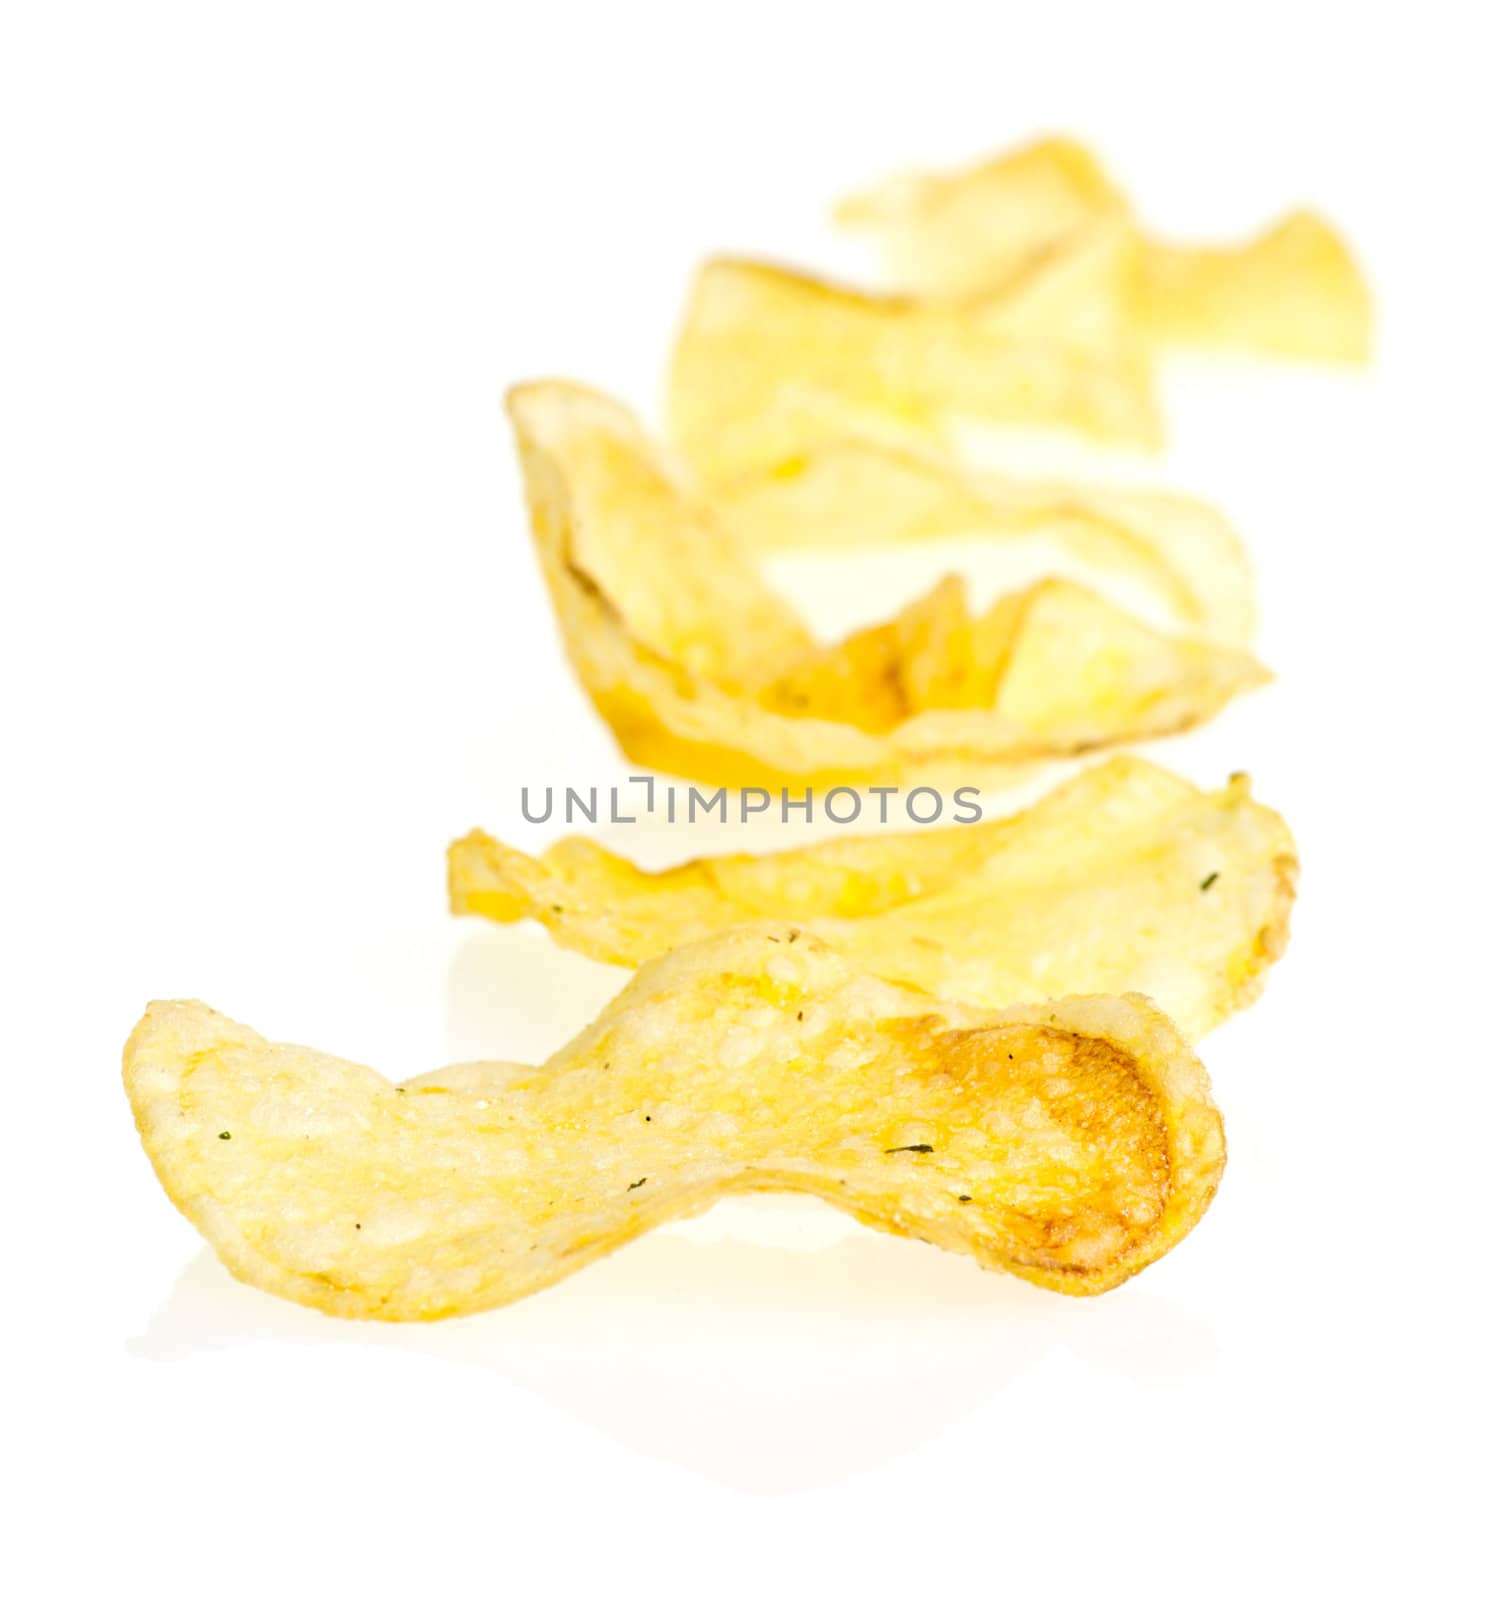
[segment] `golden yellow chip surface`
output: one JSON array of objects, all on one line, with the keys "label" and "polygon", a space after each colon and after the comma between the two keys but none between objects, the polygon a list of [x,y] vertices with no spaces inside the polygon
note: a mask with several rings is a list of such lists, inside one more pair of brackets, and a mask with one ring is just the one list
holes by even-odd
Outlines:
[{"label": "golden yellow chip surface", "polygon": [[1150,240],[1140,255],[1134,301],[1139,319],[1152,337],[1165,344],[1238,348],[1273,356],[1362,363],[1371,356],[1373,314],[1369,289],[1345,242],[1326,221],[1308,212],[1293,212],[1242,245],[1230,247],[1183,247]]},{"label": "golden yellow chip surface", "polygon": [[923,770],[981,772],[1177,731],[1210,717],[1234,696],[1267,680],[1252,654],[1199,635],[1160,631],[1073,580],[1043,579],[973,616],[960,583],[946,580],[891,620],[831,645],[817,645],[790,606],[767,585],[749,554],[621,405],[575,385],[549,382],[522,385],[508,397],[537,547],[570,661],[627,755],[642,765],[716,783],[871,781]]},{"label": "golden yellow chip surface", "polygon": [[1360,362],[1371,353],[1372,309],[1369,289],[1345,241],[1327,222],[1309,212],[1292,212],[1242,245],[1182,247],[1153,237],[1138,224],[1127,201],[1090,152],[1071,139],[1044,139],[960,171],[901,176],[844,203],[836,213],[843,223],[875,232],[894,283],[903,291],[933,303],[988,297],[1083,245],[1097,229],[1108,242],[1122,229],[1127,241],[1120,249],[1123,315],[1137,335],[1152,343],[1223,347],[1296,358]]},{"label": "golden yellow chip surface", "polygon": [[1224,645],[1248,646],[1255,629],[1254,578],[1243,543],[1224,515],[1198,498],[1157,490],[1099,487],[970,470],[929,452],[845,436],[809,447],[787,468],[722,482],[712,493],[712,510],[740,548],[765,554],[826,547],[846,550],[975,534],[1015,546],[1047,544],[1070,553],[1097,572],[1136,581],[1177,628]]},{"label": "golden yellow chip surface", "polygon": [[853,291],[765,263],[719,257],[705,264],[697,276],[670,368],[669,411],[671,437],[708,485],[793,462],[810,443],[851,433],[895,442],[949,445],[960,423],[1059,425],[1109,441],[1151,448],[1162,440],[1148,352],[1123,312],[1124,237],[1093,232],[1058,260],[978,303],[944,304]]},{"label": "golden yellow chip surface", "polygon": [[773,854],[708,857],[649,873],[583,837],[567,837],[536,859],[477,831],[451,845],[448,865],[452,909],[506,922],[535,917],[560,944],[597,959],[633,966],[717,930],[758,920],[791,918],[861,967],[947,998],[993,1007],[1072,992],[1144,992],[1193,1040],[1254,999],[1285,945],[1298,865],[1293,839],[1279,815],[1254,801],[1244,776],[1209,794],[1149,762],[1119,756],[1074,778],[1025,811],[1001,820],[834,838]]},{"label": "golden yellow chip surface", "polygon": [[892,281],[909,292],[932,297],[976,297],[1039,267],[1049,253],[1077,238],[1103,218],[1123,225],[1133,249],[1128,203],[1093,154],[1076,140],[1051,136],[952,173],[904,173],[838,204],[834,216],[843,226],[875,232]]},{"label": "golden yellow chip surface", "polygon": [[1203,1067],[1169,1021],[1139,997],[1072,998],[993,1013],[935,999],[863,974],[798,927],[767,924],[717,935],[651,962],[580,1036],[539,1069],[495,1062],[455,1066],[397,1086],[368,1068],[266,1039],[194,1001],[153,1004],[125,1047],[124,1080],[144,1146],[167,1193],[242,1281],[338,1316],[422,1321],[495,1307],[545,1287],[660,1223],[701,1212],[723,1195],[772,1190],[813,1194],[875,1228],[940,1245],[1059,1292],[1089,1295],[1115,1286],[1173,1247],[1207,1209],[1223,1170],[1226,1144]]}]

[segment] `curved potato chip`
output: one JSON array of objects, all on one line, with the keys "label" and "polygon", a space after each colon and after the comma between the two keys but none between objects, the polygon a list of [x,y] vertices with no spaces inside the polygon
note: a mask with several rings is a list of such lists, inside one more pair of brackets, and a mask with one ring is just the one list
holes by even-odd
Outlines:
[{"label": "curved potato chip", "polygon": [[814,1194],[873,1227],[938,1244],[1051,1289],[1085,1295],[1113,1287],[1173,1247],[1205,1212],[1224,1168],[1224,1135],[1203,1067],[1166,1019],[1139,997],[1073,998],[996,1013],[936,1001],[859,973],[808,935],[765,926],[723,934],[650,963],[577,1039],[539,1069],[496,1063],[455,1066],[397,1087],[367,1068],[265,1039],[193,1001],[153,1004],[125,1047],[125,1082],[142,1140],[167,1193],[241,1280],[335,1315],[421,1321],[498,1306],[544,1287],[656,1225],[703,1211],[725,1194],[772,1190]]},{"label": "curved potato chip", "polygon": [[983,616],[968,615],[962,586],[947,580],[892,620],[829,647],[816,646],[701,502],[683,489],[632,417],[618,404],[571,384],[520,385],[509,398],[538,550],[566,647],[578,676],[628,755],[640,764],[720,783],[868,781],[917,769],[992,770],[1112,743],[1174,732],[1210,716],[1235,695],[1266,680],[1264,669],[1246,652],[1153,630],[1078,584],[1049,579],[1001,599]]},{"label": "curved potato chip", "polygon": [[1136,331],[1151,341],[1238,348],[1305,359],[1364,361],[1370,353],[1372,311],[1368,288],[1345,242],[1326,222],[1308,213],[1292,213],[1246,244],[1224,247],[1182,247],[1151,238],[1131,219],[1130,206],[1090,153],[1070,139],[1045,139],[962,171],[899,177],[838,207],[838,220],[877,231],[893,280],[902,290],[937,301],[989,295],[1056,251],[1071,250],[1095,227],[1110,235],[1120,223],[1132,233],[1123,298]]},{"label": "curved potato chip", "polygon": [[1138,579],[1181,626],[1224,645],[1248,645],[1255,628],[1254,583],[1245,548],[1225,517],[1201,500],[1162,491],[1078,486],[973,472],[931,454],[845,437],[811,447],[785,468],[720,484],[713,494],[713,510],[740,547],[765,553],[804,548],[906,542],[970,533],[1015,539],[1052,540],[1098,569]]},{"label": "curved potato chip", "polygon": [[629,415],[602,397],[569,385],[535,384],[515,389],[508,406],[516,428],[550,439],[565,431],[567,488],[585,496],[586,513],[567,526],[567,558],[625,618],[636,641],[693,673],[730,687],[750,684],[787,658],[814,648],[812,635],[790,606],[770,588],[721,528],[706,517],[686,515],[687,490]]},{"label": "curved potato chip", "polygon": [[915,294],[943,297],[976,297],[1011,279],[1062,242],[1076,237],[1100,218],[1129,219],[1129,206],[1093,154],[1072,138],[1056,137],[1039,140],[956,173],[902,174],[837,205],[834,218],[844,226],[874,229],[893,282]]},{"label": "curved potato chip", "polygon": [[477,831],[449,847],[451,909],[506,923],[534,916],[561,945],[597,959],[633,966],[722,928],[762,919],[794,918],[840,954],[880,976],[966,1003],[997,1007],[1067,992],[1145,992],[1194,1040],[1255,998],[1285,944],[1298,866],[1292,837],[1279,815],[1253,801],[1244,775],[1211,794],[1146,761],[1119,756],[1068,781],[1026,811],[996,821],[832,839],[783,852],[703,858],[649,873],[581,836],[561,839],[537,860]]},{"label": "curved potato chip", "polygon": [[795,461],[809,442],[850,432],[901,442],[947,442],[958,422],[1025,423],[1075,428],[1105,439],[1152,447],[1162,438],[1149,363],[1121,312],[1122,263],[1114,239],[1097,234],[980,304],[940,305],[859,293],[762,263],[720,258],[707,263],[697,277],[672,363],[669,405],[671,434],[706,484]]},{"label": "curved potato chip", "polygon": [[1372,337],[1372,309],[1369,289],[1343,239],[1322,219],[1308,212],[1293,212],[1245,244],[1233,247],[1187,248],[1149,241],[1140,254],[1136,288],[1137,313],[1152,338],[1176,344],[1235,347],[1278,356],[1329,361],[1364,362],[1370,358]]}]

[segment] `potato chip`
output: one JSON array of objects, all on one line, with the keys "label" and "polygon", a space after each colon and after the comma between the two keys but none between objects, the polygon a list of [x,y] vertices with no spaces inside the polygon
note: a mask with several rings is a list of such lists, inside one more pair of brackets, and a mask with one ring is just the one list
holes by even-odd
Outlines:
[{"label": "potato chip", "polygon": [[536,859],[476,831],[448,851],[451,909],[506,923],[533,916],[562,944],[593,958],[633,966],[717,930],[755,920],[792,918],[847,958],[880,976],[966,1003],[996,1007],[1071,992],[1145,992],[1194,1040],[1255,998],[1286,942],[1297,871],[1295,844],[1281,817],[1253,800],[1244,774],[1210,794],[1140,758],[1117,757],[1066,782],[1030,809],[1000,820],[835,838],[772,854],[706,857],[658,872],[644,871],[584,837],[565,837]]},{"label": "potato chip", "polygon": [[1206,1210],[1224,1169],[1225,1139],[1203,1067],[1166,1018],[1139,997],[1072,998],[996,1012],[945,1003],[865,975],[792,926],[759,925],[680,949],[645,967],[596,1021],[540,1069],[493,1062],[451,1067],[397,1087],[370,1069],[265,1039],[194,1001],[152,1005],[125,1048],[125,1082],[142,1140],[166,1192],[242,1281],[335,1315],[421,1321],[494,1307],[543,1288],[658,1224],[699,1213],[723,1195],[772,1190],[813,1194],[875,1228],[937,1244],[1061,1293],[1092,1294],[1115,1286],[1174,1246]]},{"label": "potato chip", "polygon": [[1223,248],[1185,248],[1150,241],[1140,255],[1136,291],[1137,314],[1152,338],[1168,343],[1242,348],[1270,355],[1328,361],[1365,362],[1371,354],[1372,312],[1369,290],[1345,242],[1325,221],[1307,212],[1294,212],[1243,245]]},{"label": "potato chip", "polygon": [[1104,745],[1174,732],[1209,717],[1235,695],[1266,680],[1264,668],[1247,652],[1151,628],[1080,584],[1057,579],[1038,582],[972,617],[959,582],[943,582],[894,619],[832,646],[818,646],[700,499],[683,485],[626,410],[599,395],[565,383],[521,385],[509,397],[539,554],[567,649],[578,676],[629,757],[642,765],[718,783],[870,781],[917,770],[991,771]]},{"label": "potato chip", "polygon": [[730,259],[709,261],[698,274],[669,379],[671,435],[708,485],[796,461],[808,443],[849,433],[905,443],[948,444],[963,421],[1063,426],[1116,442],[1153,447],[1162,434],[1146,352],[1123,314],[1120,239],[1097,232],[981,303],[931,304],[858,293],[766,264]]},{"label": "potato chip", "polygon": [[[1056,257],[1080,249],[1091,232],[1098,229],[1123,262],[1125,306],[1134,331],[1149,341],[1234,348],[1307,359],[1362,361],[1369,357],[1372,319],[1369,290],[1346,244],[1328,224],[1309,213],[1294,212],[1246,244],[1227,247],[1181,247],[1152,238],[1133,220],[1128,203],[1088,151],[1070,139],[1046,139],[960,172],[899,177],[839,207],[840,221],[876,231],[894,282],[900,289],[935,302],[993,296]],[[1130,235],[1130,247],[1113,244],[1119,226]]]},{"label": "potato chip", "polygon": [[970,471],[928,452],[891,447],[866,439],[841,438],[808,448],[797,461],[773,473],[756,474],[718,486],[711,501],[718,518],[741,548],[766,553],[826,546],[849,548],[977,533],[1010,541],[1051,542],[1102,572],[1137,580],[1178,627],[1224,645],[1248,645],[1255,629],[1254,583],[1247,552],[1227,520],[1202,500],[1163,491],[1081,486]]},{"label": "potato chip", "polygon": [[977,297],[1041,263],[1046,254],[1077,238],[1103,217],[1130,223],[1128,203],[1090,151],[1071,138],[1045,138],[970,168],[946,174],[904,174],[839,204],[834,215],[843,226],[874,230],[893,281],[914,294],[951,298]]}]

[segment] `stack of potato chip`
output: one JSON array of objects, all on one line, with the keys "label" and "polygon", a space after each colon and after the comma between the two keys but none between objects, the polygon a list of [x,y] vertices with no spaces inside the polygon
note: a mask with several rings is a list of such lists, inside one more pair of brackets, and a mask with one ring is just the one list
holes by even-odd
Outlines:
[{"label": "stack of potato chip", "polygon": [[[1238,776],[1211,794],[1137,757],[1112,756],[1011,818],[839,838],[763,857],[724,856],[648,873],[583,838],[565,838],[537,859],[476,832],[449,851],[452,909],[505,922],[537,918],[564,947],[640,970],[594,1023],[542,1068],[477,1063],[394,1085],[365,1068],[266,1041],[193,1001],[153,1005],[126,1047],[126,1084],[145,1145],[169,1194],[243,1280],[335,1314],[421,1320],[495,1306],[543,1287],[650,1227],[703,1210],[724,1194],[773,1189],[815,1194],[875,1227],[923,1239],[1066,1293],[1112,1288],[1172,1247],[1207,1209],[1225,1165],[1224,1129],[1192,1042],[1254,997],[1285,944],[1297,864],[1291,833]],[[898,179],[840,208],[884,246],[893,292],[855,292],[759,262],[717,259],[700,269],[671,367],[667,444],[610,398],[569,382],[524,383],[509,395],[537,550],[572,667],[626,754],[641,766],[723,787],[974,783],[1196,725],[1268,676],[1251,651],[1254,605],[1249,560],[1226,519],[1202,501],[1159,491],[1012,477],[976,467],[959,450],[971,426],[1057,427],[1149,449],[1162,439],[1154,372],[1161,351],[1187,344],[1310,359],[1363,361],[1370,350],[1370,297],[1347,249],[1321,220],[1293,214],[1241,248],[1183,248],[1151,238],[1093,156],[1052,139],[961,173]],[[764,576],[764,559],[790,549],[889,546],[957,533],[1062,548],[1096,583],[1052,574],[979,607],[948,577],[884,621],[827,644]],[[1118,574],[1148,598],[1144,616],[1106,594]]]}]

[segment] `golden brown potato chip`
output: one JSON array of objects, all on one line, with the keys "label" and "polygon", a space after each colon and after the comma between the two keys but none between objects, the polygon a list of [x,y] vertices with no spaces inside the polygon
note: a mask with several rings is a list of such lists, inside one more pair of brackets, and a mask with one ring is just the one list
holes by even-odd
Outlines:
[{"label": "golden brown potato chip", "polygon": [[756,474],[717,486],[711,502],[720,522],[743,549],[766,553],[823,546],[852,547],[979,533],[1011,540],[1050,541],[1102,571],[1138,580],[1179,627],[1220,644],[1245,646],[1255,628],[1254,583],[1245,549],[1227,520],[1209,505],[1192,497],[1152,490],[1086,487],[970,471],[929,453],[887,446],[870,440],[843,438],[808,448],[797,461],[773,473]]},{"label": "golden brown potato chip", "polygon": [[937,1001],[860,973],[807,933],[769,925],[722,934],[651,962],[579,1037],[539,1069],[493,1062],[453,1067],[397,1087],[368,1068],[265,1039],[194,1001],[153,1004],[125,1048],[125,1082],[142,1140],[167,1193],[241,1280],[336,1315],[415,1321],[481,1310],[539,1290],[659,1223],[701,1212],[723,1195],[775,1189],[816,1195],[873,1227],[934,1243],[1063,1293],[1092,1294],[1116,1285],[1173,1247],[1206,1210],[1224,1168],[1225,1142],[1203,1067],[1165,1017],[1139,997],[1072,998],[995,1013]]},{"label": "golden brown potato chip", "polygon": [[769,265],[730,259],[711,260],[699,272],[674,356],[670,384],[671,434],[705,483],[712,484],[796,461],[809,443],[850,433],[897,442],[948,443],[959,422],[1061,425],[1121,443],[1155,446],[1162,437],[1147,355],[1124,316],[1118,240],[1096,230],[1081,243],[981,303],[929,304],[853,292]]},{"label": "golden brown potato chip", "polygon": [[700,500],[679,483],[632,417],[613,401],[570,384],[521,385],[509,397],[537,545],[568,653],[582,683],[633,761],[715,783],[869,781],[917,770],[986,772],[1107,744],[1171,733],[1209,717],[1236,694],[1266,680],[1260,664],[1246,652],[1152,629],[1077,583],[1048,579],[1002,599],[983,616],[969,616],[960,584],[945,582],[893,620],[835,645],[818,647]]},{"label": "golden brown potato chip", "polygon": [[1117,757],[1068,781],[1025,812],[994,821],[838,838],[772,854],[707,857],[658,872],[644,871],[583,837],[565,837],[536,859],[475,831],[448,851],[452,910],[507,922],[536,917],[560,944],[597,959],[632,966],[723,928],[762,919],[791,918],[867,971],[963,1002],[995,1007],[1070,992],[1145,992],[1194,1040],[1255,998],[1285,943],[1298,868],[1293,839],[1279,815],[1253,801],[1244,775],[1212,794],[1137,758]]},{"label": "golden brown potato chip", "polygon": [[1131,236],[1125,255],[1123,299],[1135,331],[1154,341],[1241,348],[1270,354],[1314,359],[1364,361],[1371,347],[1371,306],[1368,288],[1343,240],[1321,218],[1294,212],[1243,246],[1182,248],[1151,238],[1135,223],[1127,202],[1090,153],[1070,139],[1047,139],[959,172],[899,177],[839,207],[840,221],[876,231],[895,283],[903,290],[937,301],[991,295],[1053,256],[1075,250],[1094,228],[1110,239],[1120,224]]}]

